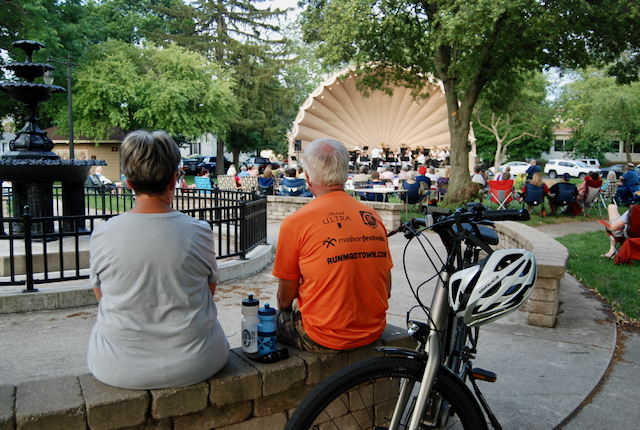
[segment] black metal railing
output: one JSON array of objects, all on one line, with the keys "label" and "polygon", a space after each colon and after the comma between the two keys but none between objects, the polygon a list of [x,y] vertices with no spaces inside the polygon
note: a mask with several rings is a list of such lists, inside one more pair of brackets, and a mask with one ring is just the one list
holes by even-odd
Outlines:
[{"label": "black metal railing", "polygon": [[[89,238],[95,226],[135,206],[135,196],[130,190],[119,187],[99,188],[85,188],[85,215],[37,217],[31,215],[29,207],[25,205],[20,214],[16,213],[10,189],[4,188],[0,216],[0,285],[26,285],[25,292],[36,291],[35,284],[75,280],[88,278],[89,256]],[[265,197],[252,193],[233,191],[190,189],[177,192],[172,207],[186,214],[209,223],[215,237],[217,260],[233,257],[242,259],[258,245],[266,243],[267,202]],[[59,187],[54,187],[53,213],[63,214],[62,193]]]}]

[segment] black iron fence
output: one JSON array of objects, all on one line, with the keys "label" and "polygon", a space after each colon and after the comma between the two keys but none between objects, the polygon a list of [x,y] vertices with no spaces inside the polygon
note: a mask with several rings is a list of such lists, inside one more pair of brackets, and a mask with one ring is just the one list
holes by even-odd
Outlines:
[{"label": "black iron fence", "polygon": [[[57,216],[63,213],[62,190],[54,186],[53,217],[33,217],[28,206],[20,209],[14,207],[10,188],[3,188],[0,216],[0,285],[26,285],[25,292],[36,291],[35,284],[75,280],[88,278],[89,256],[89,238],[95,226],[135,206],[135,195],[128,189],[120,187],[85,188],[85,215]],[[186,214],[209,223],[214,234],[218,259],[236,258],[245,259],[247,253],[266,241],[267,199],[259,194],[236,191],[190,189],[177,192],[173,204],[174,208]]]}]

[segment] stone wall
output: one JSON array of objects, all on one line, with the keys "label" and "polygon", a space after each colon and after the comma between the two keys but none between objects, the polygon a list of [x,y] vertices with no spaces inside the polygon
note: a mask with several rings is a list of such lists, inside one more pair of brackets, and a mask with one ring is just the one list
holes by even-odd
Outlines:
[{"label": "stone wall", "polygon": [[[381,355],[370,346],[350,352],[335,354],[315,354],[290,348],[290,358],[271,364],[262,364],[247,359],[239,348],[232,350],[228,362],[220,372],[207,381],[183,388],[156,390],[126,390],[112,387],[99,382],[90,374],[23,383],[16,386],[0,386],[0,430],[73,429],[105,430],[110,429],[149,429],[202,430],[214,428],[218,430],[282,430],[289,415],[315,385],[339,369],[366,358]],[[389,345],[415,347],[405,331],[389,325],[382,337],[374,346]]]},{"label": "stone wall", "polygon": [[[267,216],[269,220],[281,220],[310,202],[313,198],[282,196],[267,196]],[[362,201],[360,201],[376,210],[382,219],[384,225],[387,230],[393,230],[399,225],[404,204],[398,203],[372,202]]]},{"label": "stone wall", "polygon": [[517,222],[509,221],[494,223],[500,239],[499,248],[522,248],[533,252],[536,258],[538,269],[538,276],[534,290],[524,308],[528,313],[528,323],[532,325],[552,328],[555,324],[559,303],[560,282],[565,274],[569,254],[567,249],[553,238],[541,233],[533,228]]}]

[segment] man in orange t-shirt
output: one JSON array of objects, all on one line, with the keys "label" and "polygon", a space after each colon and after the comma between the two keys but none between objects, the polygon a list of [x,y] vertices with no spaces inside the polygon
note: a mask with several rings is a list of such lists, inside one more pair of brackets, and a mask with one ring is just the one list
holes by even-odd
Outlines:
[{"label": "man in orange t-shirt", "polygon": [[279,279],[278,300],[278,340],[304,350],[319,352],[333,352],[368,345],[379,338],[386,326],[386,311],[390,294],[392,261],[388,245],[386,230],[378,214],[370,207],[361,203],[344,191],[344,184],[347,180],[349,153],[341,142],[328,139],[317,139],[306,148],[303,159],[309,188],[316,198],[284,220],[280,230],[273,275]]}]

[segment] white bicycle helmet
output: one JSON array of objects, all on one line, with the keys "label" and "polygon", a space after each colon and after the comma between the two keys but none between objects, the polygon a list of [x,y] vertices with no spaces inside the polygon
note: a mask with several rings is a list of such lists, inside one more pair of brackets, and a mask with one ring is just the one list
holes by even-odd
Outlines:
[{"label": "white bicycle helmet", "polygon": [[507,315],[522,306],[532,292],[537,276],[537,266],[534,254],[524,249],[503,249],[494,252],[475,266],[455,272],[451,277],[449,283],[449,302],[451,307],[456,315],[462,317],[465,324],[470,327],[482,325]]}]

